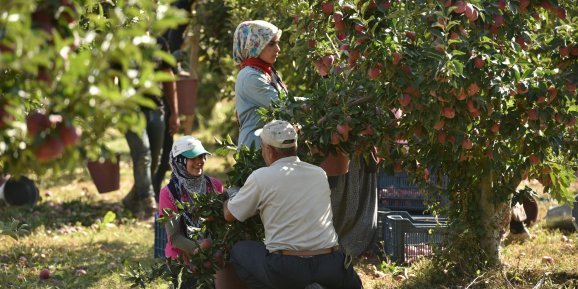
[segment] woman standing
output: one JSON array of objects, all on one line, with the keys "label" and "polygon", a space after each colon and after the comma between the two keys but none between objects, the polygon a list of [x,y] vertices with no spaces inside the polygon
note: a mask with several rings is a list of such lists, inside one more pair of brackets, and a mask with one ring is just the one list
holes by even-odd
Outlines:
[{"label": "woman standing", "polygon": [[236,105],[236,114],[239,127],[238,147],[245,145],[249,147],[253,146],[258,150],[261,140],[253,133],[259,128],[263,127],[264,123],[256,111],[259,107],[268,107],[282,95],[286,95],[288,91],[273,66],[276,61],[280,51],[278,43],[282,32],[279,28],[268,22],[259,20],[241,22],[237,27],[234,35],[233,56],[235,63],[241,67],[238,74],[235,87]]},{"label": "woman standing", "polygon": [[[173,212],[178,212],[176,201],[185,202],[193,202],[192,193],[206,194],[211,193],[223,193],[223,183],[218,179],[205,175],[203,169],[207,158],[210,154],[203,146],[199,140],[191,136],[182,136],[174,142],[169,158],[172,171],[171,178],[168,185],[161,189],[159,199],[159,216],[162,217],[164,213],[163,209],[169,209]],[[167,239],[167,243],[165,249],[165,256],[170,259],[174,260],[181,256],[187,257],[193,253],[197,246],[193,240],[195,236],[188,235],[186,230],[187,226],[191,226],[198,227],[198,220],[193,219],[189,211],[183,214],[173,216],[165,225]]]}]

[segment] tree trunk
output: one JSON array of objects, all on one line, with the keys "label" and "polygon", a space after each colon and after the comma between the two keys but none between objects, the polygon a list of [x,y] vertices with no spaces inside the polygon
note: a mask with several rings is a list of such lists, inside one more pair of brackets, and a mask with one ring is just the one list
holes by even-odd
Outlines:
[{"label": "tree trunk", "polygon": [[507,200],[503,201],[499,200],[493,191],[493,172],[484,175],[481,180],[479,200],[478,206],[480,214],[480,225],[483,233],[479,235],[480,247],[485,252],[489,266],[500,265],[500,248],[502,236],[504,234],[510,219],[510,201],[513,192],[511,192]]}]

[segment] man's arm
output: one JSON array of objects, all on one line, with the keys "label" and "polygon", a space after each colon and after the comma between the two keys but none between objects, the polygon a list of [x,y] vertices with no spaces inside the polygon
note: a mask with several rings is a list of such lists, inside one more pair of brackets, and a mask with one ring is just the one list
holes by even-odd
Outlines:
[{"label": "man's arm", "polygon": [[233,222],[233,221],[237,220],[234,215],[230,212],[228,208],[228,204],[229,200],[225,200],[223,203],[223,205],[224,219],[229,222]]}]

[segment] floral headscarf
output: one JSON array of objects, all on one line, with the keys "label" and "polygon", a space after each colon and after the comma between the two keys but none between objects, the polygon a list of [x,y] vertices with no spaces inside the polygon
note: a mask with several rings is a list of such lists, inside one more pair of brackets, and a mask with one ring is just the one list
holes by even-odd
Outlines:
[{"label": "floral headscarf", "polygon": [[281,37],[282,32],[278,27],[268,22],[261,20],[256,20],[252,21],[246,21],[239,24],[235,31],[233,49],[233,59],[238,66],[244,60],[248,58],[257,58],[268,43],[276,36]]}]

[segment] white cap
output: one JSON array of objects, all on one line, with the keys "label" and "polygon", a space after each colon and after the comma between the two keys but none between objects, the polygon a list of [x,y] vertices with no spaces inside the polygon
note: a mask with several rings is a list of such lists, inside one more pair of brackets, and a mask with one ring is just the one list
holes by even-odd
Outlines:
[{"label": "white cap", "polygon": [[182,136],[177,139],[173,144],[171,152],[173,156],[182,155],[187,158],[194,158],[200,155],[206,154],[211,155],[208,151],[206,151],[201,142],[201,141],[191,136]]},{"label": "white cap", "polygon": [[273,120],[265,125],[262,129],[258,129],[255,133],[256,136],[260,136],[263,143],[270,145],[277,148],[289,148],[297,146],[297,134],[295,129],[293,125],[286,121],[280,120]]}]

